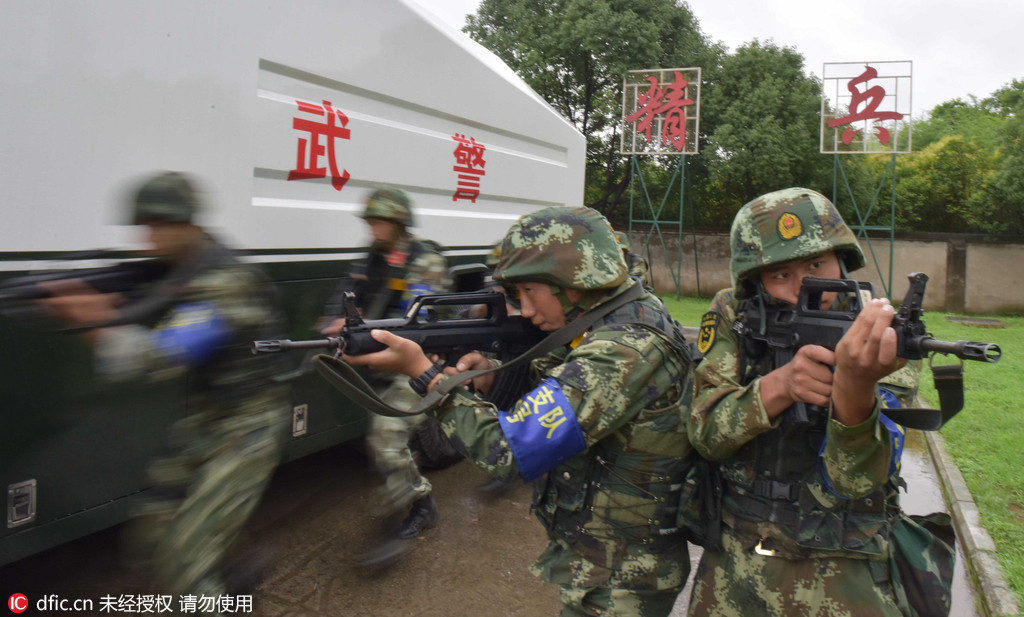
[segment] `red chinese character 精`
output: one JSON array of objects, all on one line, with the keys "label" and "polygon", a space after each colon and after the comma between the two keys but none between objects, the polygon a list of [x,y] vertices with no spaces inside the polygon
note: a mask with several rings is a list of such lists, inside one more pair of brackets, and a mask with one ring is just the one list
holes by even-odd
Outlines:
[{"label": "red chinese character \u7cbe", "polygon": [[694,101],[686,96],[687,81],[679,71],[674,71],[674,82],[662,89],[654,76],[646,77],[650,85],[646,92],[637,95],[637,110],[625,118],[629,122],[636,122],[636,131],[644,134],[648,142],[651,143],[651,132],[654,119],[660,114],[667,114],[660,138],[661,142],[672,146],[678,151],[684,151],[686,139],[686,107],[694,105]]}]

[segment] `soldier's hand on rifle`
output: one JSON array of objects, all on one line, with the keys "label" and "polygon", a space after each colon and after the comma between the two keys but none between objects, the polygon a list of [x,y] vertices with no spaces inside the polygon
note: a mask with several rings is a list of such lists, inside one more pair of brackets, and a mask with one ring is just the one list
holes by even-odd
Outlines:
[{"label": "soldier's hand on rifle", "polygon": [[[447,375],[455,375],[470,370],[479,370],[488,369],[493,366],[492,361],[482,354],[477,352],[472,352],[462,356],[457,362],[454,367],[448,367],[443,371]],[[494,374],[490,373],[474,378],[471,382],[476,392],[485,395],[490,391],[494,381]]]},{"label": "soldier's hand on rifle", "polygon": [[372,369],[404,374],[412,378],[417,377],[434,365],[417,343],[394,334],[385,330],[373,329],[370,334],[373,339],[387,346],[385,350],[362,355],[351,355],[343,354],[342,359],[349,364],[366,366]]},{"label": "soldier's hand on rifle", "polygon": [[102,294],[80,279],[63,279],[61,280],[39,282],[52,296],[37,301],[50,315],[70,325],[75,326],[105,322],[118,317],[117,305],[124,303],[121,294]]},{"label": "soldier's hand on rifle", "polygon": [[769,417],[773,419],[797,402],[827,407],[833,388],[833,374],[831,368],[835,361],[835,353],[824,347],[815,345],[808,345],[798,349],[791,361],[765,375],[761,378],[759,387],[762,400]]},{"label": "soldier's hand on rifle", "polygon": [[319,332],[325,336],[337,336],[340,334],[346,323],[346,318],[336,318],[329,322],[327,326],[323,327]]},{"label": "soldier's hand on rifle", "polygon": [[897,334],[891,326],[894,314],[893,308],[885,298],[872,300],[862,309],[851,327],[836,346],[835,382],[832,394],[834,418],[847,425],[859,424],[868,418],[874,406],[876,384],[880,379],[902,367],[907,361],[897,356]]}]

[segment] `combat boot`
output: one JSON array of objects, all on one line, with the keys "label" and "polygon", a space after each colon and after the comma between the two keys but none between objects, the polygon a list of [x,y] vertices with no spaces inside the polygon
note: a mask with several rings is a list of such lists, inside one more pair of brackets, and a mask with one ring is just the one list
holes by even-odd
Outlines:
[{"label": "combat boot", "polygon": [[428,495],[413,502],[410,513],[403,522],[396,535],[399,539],[408,540],[418,537],[424,531],[435,526],[439,518],[439,512],[432,495]]}]

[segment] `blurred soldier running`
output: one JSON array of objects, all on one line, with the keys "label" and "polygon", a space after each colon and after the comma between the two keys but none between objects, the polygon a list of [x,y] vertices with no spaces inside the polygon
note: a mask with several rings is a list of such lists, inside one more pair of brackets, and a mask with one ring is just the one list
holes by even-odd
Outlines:
[{"label": "blurred soldier running", "polygon": [[[346,321],[341,314],[344,292],[354,292],[357,306],[364,320],[401,317],[418,295],[447,292],[451,286],[446,260],[437,244],[414,236],[407,229],[414,224],[410,198],[403,191],[391,188],[379,188],[369,196],[362,216],[369,228],[373,241],[366,259],[355,264],[348,278],[343,280],[325,308],[328,325],[320,331],[327,336],[338,336]],[[370,414],[367,441],[377,470],[384,480],[379,497],[381,512],[386,521],[384,533],[376,545],[363,559],[363,566],[384,567],[397,561],[414,546],[413,540],[426,530],[436,525],[439,515],[429,480],[421,474],[408,445],[410,436],[427,417],[422,415],[396,418]],[[389,374],[376,374],[374,381],[383,391],[380,397],[396,407],[407,408],[418,398],[406,379]]]},{"label": "blurred soldier running", "polygon": [[[134,195],[132,224],[146,226],[152,255],[171,264],[170,273],[157,284],[150,297],[156,307],[151,327],[135,323],[120,325],[119,296],[99,293],[78,279],[54,283],[51,290],[57,297],[42,301],[58,317],[72,325],[96,327],[84,335],[94,344],[98,371],[112,379],[161,379],[185,375],[187,414],[170,427],[165,448],[147,472],[154,486],[137,507],[129,532],[133,556],[143,559],[155,593],[218,597],[227,591],[221,569],[222,558],[255,508],[279,460],[286,429],[288,402],[287,389],[272,379],[281,371],[277,361],[250,354],[251,340],[281,333],[283,326],[274,289],[258,270],[239,261],[236,256],[193,221],[201,205],[191,180],[178,172],[167,172],[148,179]],[[256,580],[242,581],[250,594]]]}]

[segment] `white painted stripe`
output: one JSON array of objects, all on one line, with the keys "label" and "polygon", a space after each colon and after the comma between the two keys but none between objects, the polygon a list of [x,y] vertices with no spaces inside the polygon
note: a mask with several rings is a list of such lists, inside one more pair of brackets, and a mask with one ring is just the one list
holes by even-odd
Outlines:
[{"label": "white painted stripe", "polygon": [[[252,206],[265,207],[292,208],[316,210],[329,210],[345,212],[361,212],[365,206],[361,204],[344,203],[340,202],[276,198],[254,197],[252,201]],[[421,208],[414,208],[414,214],[422,216],[450,217],[459,218],[509,220],[514,221],[520,218],[522,214],[514,213],[494,213],[475,211]]]},{"label": "white painted stripe", "polygon": [[[9,271],[38,273],[47,272],[56,272],[105,267],[115,265],[120,260],[65,260],[58,258],[51,260],[11,261],[0,261],[0,272]],[[284,254],[262,255],[258,254],[241,256],[242,261],[249,263],[264,264],[333,261],[343,261],[366,258],[367,252],[354,253]],[[491,251],[489,247],[447,250],[443,253],[449,257],[472,256],[485,256]]]}]

